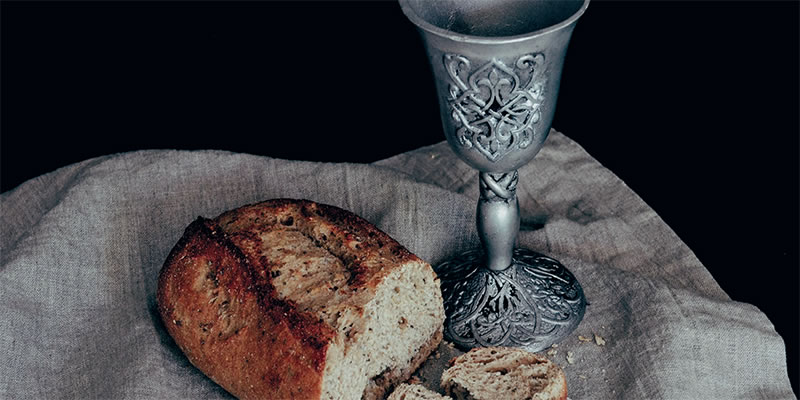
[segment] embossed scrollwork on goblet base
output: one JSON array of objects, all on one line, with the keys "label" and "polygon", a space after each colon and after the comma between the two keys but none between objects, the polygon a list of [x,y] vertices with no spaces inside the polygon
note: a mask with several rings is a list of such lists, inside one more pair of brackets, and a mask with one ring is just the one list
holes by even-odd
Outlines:
[{"label": "embossed scrollwork on goblet base", "polygon": [[445,322],[445,337],[463,349],[481,346],[507,346],[523,348],[532,352],[540,351],[560,341],[572,332],[580,322],[585,311],[586,302],[582,287],[571,273],[558,261],[527,249],[514,249],[512,265],[502,271],[494,271],[485,267],[485,257],[480,250],[467,251],[435,267],[437,273],[440,278],[447,318]]}]

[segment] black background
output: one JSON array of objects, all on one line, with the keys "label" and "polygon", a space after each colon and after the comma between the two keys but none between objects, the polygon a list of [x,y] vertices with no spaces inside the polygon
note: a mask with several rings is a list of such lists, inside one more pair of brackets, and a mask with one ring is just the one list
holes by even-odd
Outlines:
[{"label": "black background", "polygon": [[[76,3],[2,2],[2,132],[0,144],[0,191],[9,191],[27,179],[90,157],[131,150],[160,148],[221,149],[292,159],[368,162],[443,140],[432,81],[420,39],[395,2],[210,3]],[[787,344],[790,377],[797,394],[798,354],[798,234],[800,129],[798,125],[798,2],[594,2],[578,23],[568,53],[553,127],[570,136],[638,193],[690,247],[734,300],[755,304],[768,315]]]}]

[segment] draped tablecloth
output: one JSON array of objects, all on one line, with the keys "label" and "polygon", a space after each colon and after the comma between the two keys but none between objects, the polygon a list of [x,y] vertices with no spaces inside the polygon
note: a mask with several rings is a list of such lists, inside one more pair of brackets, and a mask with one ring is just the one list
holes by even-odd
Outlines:
[{"label": "draped tablecloth", "polygon": [[[474,219],[478,190],[477,172],[458,160],[443,142],[371,164],[323,163],[284,160],[222,151],[148,150],[105,156],[74,164],[31,180],[0,196],[0,398],[225,398],[229,395],[192,366],[166,333],[156,311],[154,296],[158,272],[171,248],[196,216],[212,217],[233,208],[271,198],[304,198],[345,208],[366,218],[432,265],[479,244]],[[548,353],[566,371],[571,399],[795,399],[788,380],[784,343],[766,316],[752,305],[732,301],[688,247],[634,192],[569,138],[553,130],[539,156],[520,170],[518,190],[522,221],[518,244],[561,260],[581,282],[589,304],[583,321],[573,334]],[[458,352],[443,344],[418,374],[425,384],[435,389],[443,363]]]}]

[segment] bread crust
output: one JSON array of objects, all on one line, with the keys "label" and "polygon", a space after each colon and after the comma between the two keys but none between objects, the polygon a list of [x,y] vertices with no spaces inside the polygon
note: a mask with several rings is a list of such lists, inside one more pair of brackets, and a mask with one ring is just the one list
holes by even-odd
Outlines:
[{"label": "bread crust", "polygon": [[382,279],[405,262],[421,261],[393,239],[362,218],[339,208],[305,200],[277,199],[246,206],[227,212],[214,219],[199,218],[192,223],[170,253],[159,275],[157,294],[158,309],[167,330],[192,364],[236,397],[247,399],[251,398],[312,399],[320,397],[327,350],[338,335],[330,320],[318,312],[300,309],[295,301],[279,297],[273,282],[277,277],[271,267],[274,263],[263,250],[261,238],[266,231],[283,229],[301,231],[321,247],[340,258],[346,269],[347,279],[341,287],[331,287],[337,299],[347,299],[347,304],[341,306],[356,310],[373,296]]}]

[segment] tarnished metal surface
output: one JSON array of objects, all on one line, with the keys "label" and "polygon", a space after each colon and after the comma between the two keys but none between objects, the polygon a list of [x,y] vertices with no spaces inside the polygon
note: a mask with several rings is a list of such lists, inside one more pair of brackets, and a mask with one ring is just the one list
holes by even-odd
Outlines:
[{"label": "tarnished metal surface", "polygon": [[542,350],[563,339],[576,328],[584,315],[586,303],[582,287],[571,273],[556,260],[525,249],[515,249],[513,265],[501,271],[495,271],[484,267],[484,258],[480,251],[467,252],[437,266],[436,270],[440,277],[447,318],[444,337],[462,347],[491,346],[499,345],[521,347],[534,352]]},{"label": "tarnished metal surface", "polygon": [[586,303],[582,288],[573,275],[556,260],[525,249],[513,249],[520,223],[516,188],[519,168],[534,158],[541,148],[551,128],[565,54],[576,22],[588,6],[588,0],[565,1],[473,0],[399,0],[403,11],[418,28],[423,38],[436,84],[442,123],[448,143],[461,159],[480,172],[481,195],[477,208],[477,226],[483,249],[466,253],[435,267],[441,278],[447,318],[445,329],[448,338],[463,348],[492,345],[516,346],[538,351],[562,339],[576,328],[583,316]]}]

